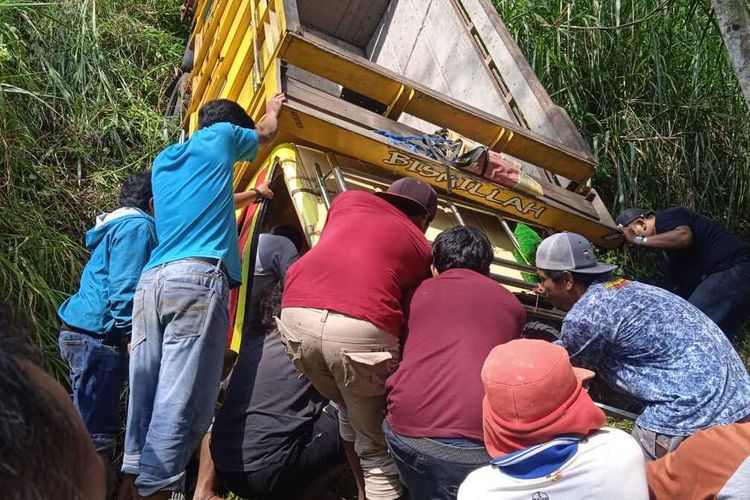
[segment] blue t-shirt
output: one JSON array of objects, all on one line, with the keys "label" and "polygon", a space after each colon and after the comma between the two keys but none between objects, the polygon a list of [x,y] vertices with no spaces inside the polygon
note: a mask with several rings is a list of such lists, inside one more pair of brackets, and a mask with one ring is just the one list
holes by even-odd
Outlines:
[{"label": "blue t-shirt", "polygon": [[156,227],[159,243],[145,269],[180,259],[200,257],[221,259],[225,264],[231,286],[238,286],[241,282],[241,270],[232,183],[233,171],[235,162],[255,159],[259,139],[254,130],[242,128],[229,123],[218,123],[197,131],[186,143],[172,145],[159,154],[154,162],[152,172],[152,184]]},{"label": "blue t-shirt", "polygon": [[686,436],[709,426],[732,423],[750,414],[750,377],[735,350],[717,325],[690,303],[663,289],[627,280],[593,284],[566,315],[559,343],[569,351],[573,365],[594,369],[609,385],[640,400],[646,407],[636,422],[640,427],[665,435]]}]

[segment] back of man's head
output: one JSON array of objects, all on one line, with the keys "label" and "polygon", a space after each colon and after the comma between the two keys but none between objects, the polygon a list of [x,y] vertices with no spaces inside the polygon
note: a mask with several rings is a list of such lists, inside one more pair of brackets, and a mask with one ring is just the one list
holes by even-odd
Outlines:
[{"label": "back of man's head", "polygon": [[205,128],[217,123],[226,122],[245,128],[254,129],[255,125],[254,121],[238,103],[227,99],[217,99],[208,102],[201,107],[199,112],[198,125],[199,129]]},{"label": "back of man's head", "polygon": [[472,270],[483,275],[488,275],[494,254],[492,246],[486,235],[481,231],[471,227],[458,226],[444,231],[437,236],[433,244],[433,264],[439,273],[452,269],[460,268]]},{"label": "back of man's head", "polygon": [[151,181],[151,171],[140,171],[130,176],[122,183],[118,199],[118,203],[119,207],[129,207],[138,208],[144,211],[150,211],[150,201],[153,196]]},{"label": "back of man's head", "polygon": [[[40,368],[38,351],[30,345],[28,332],[16,322],[17,315],[4,304],[0,304],[0,405],[0,483],[3,487],[3,498],[11,500],[37,498],[94,498],[93,493],[104,495],[103,467],[88,469],[91,460],[98,460],[80,419],[74,410],[64,389]],[[101,473],[95,477],[88,474]]]}]

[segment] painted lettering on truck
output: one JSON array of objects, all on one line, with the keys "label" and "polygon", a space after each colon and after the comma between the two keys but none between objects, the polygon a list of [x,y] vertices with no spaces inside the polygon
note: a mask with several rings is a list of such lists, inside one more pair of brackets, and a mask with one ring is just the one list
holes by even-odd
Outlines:
[{"label": "painted lettering on truck", "polygon": [[[505,208],[511,208],[523,215],[532,215],[536,220],[544,213],[546,207],[537,203],[513,194],[490,182],[480,182],[465,176],[453,170],[451,176],[452,192],[464,192],[497,204]],[[447,176],[444,168],[436,167],[397,150],[389,150],[387,158],[381,160],[383,164],[391,166],[402,167],[404,171],[416,174],[426,179],[432,179],[437,183],[447,183]]]}]

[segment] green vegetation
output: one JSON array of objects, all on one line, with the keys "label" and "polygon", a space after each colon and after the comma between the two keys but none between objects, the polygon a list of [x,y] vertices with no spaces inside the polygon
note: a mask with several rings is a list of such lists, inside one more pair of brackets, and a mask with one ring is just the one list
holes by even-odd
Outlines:
[{"label": "green vegetation", "polygon": [[[750,236],[750,116],[707,0],[672,1],[668,0],[577,0],[572,2],[516,0],[492,0],[505,23],[554,101],[567,110],[594,150],[599,164],[592,182],[613,214],[632,205],[657,209],[670,206],[687,206],[716,218],[749,242]],[[626,276],[658,283],[662,280],[657,261],[651,252],[620,250],[604,258],[621,266]],[[750,367],[750,329],[746,329],[736,345]]]},{"label": "green vegetation", "polygon": [[[493,0],[501,16],[554,101],[567,110],[594,150],[599,163],[593,183],[613,213],[632,205],[660,208],[673,205],[688,206],[710,215],[750,240],[750,118],[707,0],[670,1],[656,0],[577,0],[572,2],[515,0]],[[654,276],[653,257],[646,252],[618,256],[628,275],[641,278]]]},{"label": "green vegetation", "polygon": [[[0,0],[0,299],[19,305],[33,325],[46,354],[56,353],[56,307],[74,288],[87,253],[79,242],[98,212],[111,208],[119,181],[133,170],[146,168],[177,125],[163,122],[159,111],[164,107],[164,91],[181,56],[187,29],[178,20],[180,0],[138,0],[131,2],[68,0],[52,3],[29,0]],[[542,0],[494,0],[499,12],[554,100],[568,111],[593,146],[600,164],[593,182],[613,211],[635,203],[650,206],[687,205],[717,218],[750,240],[750,119],[706,0],[681,2],[652,0],[577,0],[573,2]],[[644,252],[619,252],[609,257],[624,265],[626,274],[640,279],[655,276],[651,256]],[[49,354],[47,362],[61,374],[58,356]]]},{"label": "green vegetation", "polygon": [[51,369],[59,376],[64,372],[56,355],[58,323],[55,312],[64,297],[76,288],[79,272],[88,254],[81,245],[83,232],[91,226],[97,213],[112,208],[120,180],[131,172],[148,167],[153,156],[166,142],[164,131],[175,132],[176,123],[164,123],[159,112],[174,67],[180,63],[186,34],[178,19],[180,0],[139,0],[131,2],[81,0],[47,3],[17,0],[0,0],[0,299],[17,305],[33,326]]}]

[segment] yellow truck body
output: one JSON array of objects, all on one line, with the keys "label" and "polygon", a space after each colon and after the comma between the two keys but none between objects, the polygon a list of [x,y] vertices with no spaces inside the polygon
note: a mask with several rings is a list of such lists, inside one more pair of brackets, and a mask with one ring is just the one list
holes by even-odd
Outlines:
[{"label": "yellow truck body", "polygon": [[[311,247],[319,238],[331,199],[346,189],[382,190],[397,177],[410,176],[429,182],[439,193],[439,213],[426,235],[431,240],[441,231],[459,223],[480,228],[490,237],[496,254],[491,276],[518,295],[534,319],[560,320],[561,312],[538,306],[525,273],[534,273],[533,263],[516,262],[513,226],[522,221],[544,236],[557,231],[576,231],[602,248],[613,248],[622,244],[622,235],[589,182],[596,163],[590,149],[566,113],[551,101],[488,0],[195,0],[185,5],[194,13],[189,47],[193,60],[186,81],[188,97],[183,113],[186,133],[196,131],[199,106],[212,99],[225,98],[239,102],[257,122],[264,116],[266,100],[277,91],[288,95],[280,116],[279,132],[273,144],[260,150],[256,161],[236,165],[234,184],[237,191],[249,189],[262,180],[271,180],[276,193],[272,206],[238,212],[245,279],[237,299],[232,346],[237,350],[244,325],[244,302],[251,286],[256,234],[276,223],[294,223],[304,232]],[[536,181],[538,193],[509,188],[390,142],[379,130],[405,136],[433,133],[436,129],[448,129],[506,156]]]}]

